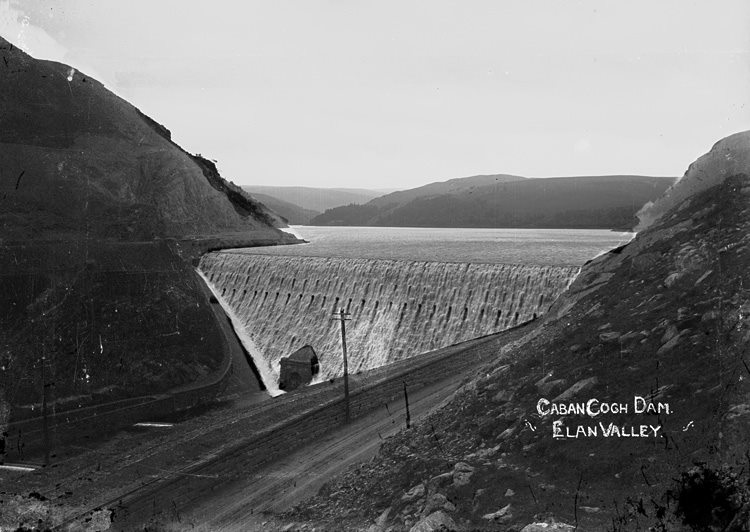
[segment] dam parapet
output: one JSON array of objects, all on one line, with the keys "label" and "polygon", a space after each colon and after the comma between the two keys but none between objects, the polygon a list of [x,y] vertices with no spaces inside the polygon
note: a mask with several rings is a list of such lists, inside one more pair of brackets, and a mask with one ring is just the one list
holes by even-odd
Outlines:
[{"label": "dam parapet", "polygon": [[319,380],[341,375],[343,371],[339,325],[331,316],[342,308],[351,315],[346,327],[350,372],[372,369],[421,353],[508,328],[542,315],[577,274],[579,268],[529,265],[478,264],[362,259],[248,255],[234,250],[205,254],[200,263],[200,269],[221,302],[236,315],[262,357],[278,381],[280,360],[306,344],[313,346],[320,360]]}]

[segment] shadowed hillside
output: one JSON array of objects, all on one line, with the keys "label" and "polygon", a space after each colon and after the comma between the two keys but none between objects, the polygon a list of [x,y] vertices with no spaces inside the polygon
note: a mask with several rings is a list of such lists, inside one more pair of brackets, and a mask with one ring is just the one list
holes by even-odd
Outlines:
[{"label": "shadowed hillside", "polygon": [[630,230],[636,223],[635,213],[648,201],[655,199],[673,182],[672,178],[636,176],[600,176],[532,179],[506,175],[492,175],[455,179],[382,196],[362,205],[350,205],[331,209],[313,219],[311,223],[315,225],[387,226],[406,227],[479,227],[528,228],[608,228]]},{"label": "shadowed hillside", "polygon": [[44,388],[52,410],[163,390],[198,380],[219,367],[224,356],[215,319],[202,293],[192,264],[203,251],[222,247],[290,242],[295,240],[272,226],[284,223],[239,188],[220,177],[214,163],[198,155],[190,155],[170,140],[170,131],[103,87],[101,83],[64,64],[37,60],[0,38],[0,54],[3,58],[0,85],[0,285],[0,425],[19,416],[38,415]]},{"label": "shadowed hillside", "polygon": [[[721,140],[650,210],[649,222],[632,242],[590,261],[540,324],[524,339],[497,352],[497,360],[477,373],[449,403],[424,422],[384,442],[379,457],[325,486],[318,497],[286,517],[339,529],[372,524],[371,531],[434,530],[441,524],[458,530],[649,530],[747,530],[750,526],[750,488],[748,472],[750,421],[750,194],[750,131]],[[609,412],[600,405],[617,405]]]}]

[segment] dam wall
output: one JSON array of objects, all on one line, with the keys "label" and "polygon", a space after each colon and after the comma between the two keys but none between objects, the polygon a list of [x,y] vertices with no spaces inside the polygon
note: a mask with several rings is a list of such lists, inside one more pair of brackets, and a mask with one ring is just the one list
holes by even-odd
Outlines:
[{"label": "dam wall", "polygon": [[332,319],[334,313],[343,308],[350,315],[346,325],[349,369],[353,373],[382,366],[414,355],[511,327],[544,313],[577,273],[579,268],[527,265],[477,264],[362,259],[249,255],[234,250],[204,254],[199,267],[214,293],[245,331],[237,331],[256,360],[271,393],[276,387],[279,369],[279,360],[308,343],[316,350],[320,363],[320,380],[343,374],[343,364],[339,321]]}]

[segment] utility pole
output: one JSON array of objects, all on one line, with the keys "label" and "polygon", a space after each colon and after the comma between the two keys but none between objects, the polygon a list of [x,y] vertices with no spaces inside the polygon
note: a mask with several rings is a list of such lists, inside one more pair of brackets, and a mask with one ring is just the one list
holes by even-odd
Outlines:
[{"label": "utility pole", "polygon": [[343,354],[344,391],[345,401],[345,425],[350,422],[349,386],[348,379],[348,364],[346,340],[346,336],[345,321],[352,319],[347,317],[350,314],[342,308],[337,315],[335,312],[333,319],[340,321],[341,325],[342,348]]},{"label": "utility pole", "polygon": [[410,428],[410,418],[409,403],[407,390],[406,381],[403,381],[403,387],[405,400],[406,422],[406,429]]}]

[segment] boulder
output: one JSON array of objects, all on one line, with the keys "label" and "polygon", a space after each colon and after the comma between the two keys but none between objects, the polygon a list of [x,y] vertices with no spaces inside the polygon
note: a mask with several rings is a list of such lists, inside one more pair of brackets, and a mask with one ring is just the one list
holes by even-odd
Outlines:
[{"label": "boulder", "polygon": [[436,476],[431,478],[428,483],[429,489],[431,492],[436,491],[440,488],[448,485],[452,482],[453,478],[453,472],[448,472]]},{"label": "boulder", "polygon": [[507,521],[511,519],[512,515],[510,512],[511,504],[509,504],[504,507],[500,509],[495,512],[483,515],[482,518],[486,520],[495,521]]},{"label": "boulder", "polygon": [[410,532],[430,532],[444,530],[453,531],[457,530],[457,526],[454,520],[444,511],[437,511],[419,520],[410,530]]},{"label": "boulder", "polygon": [[411,502],[416,500],[424,496],[425,492],[425,487],[423,483],[418,484],[413,487],[401,497],[401,501],[407,502]]},{"label": "boulder", "polygon": [[596,376],[584,379],[577,382],[570,387],[554,399],[551,402],[562,402],[567,401],[574,397],[580,393],[592,389],[598,382],[598,378]]},{"label": "boulder", "polygon": [[666,287],[670,288],[683,276],[683,272],[674,272],[667,276],[663,282]]},{"label": "boulder", "polygon": [[620,337],[620,333],[616,331],[608,331],[610,332],[600,333],[599,335],[599,339],[603,342],[613,342],[617,341]]},{"label": "boulder", "polygon": [[452,475],[453,475],[453,484],[456,486],[462,486],[467,485],[470,481],[470,479],[474,472],[475,468],[468,464],[464,462],[458,462],[454,467]]},{"label": "boulder", "polygon": [[428,497],[426,501],[425,506],[422,512],[422,516],[426,516],[438,510],[444,509],[442,510],[450,511],[446,506],[450,504],[455,510],[455,507],[447,500],[446,496],[441,493],[433,493]]},{"label": "boulder", "polygon": [[388,518],[390,514],[391,508],[386,508],[380,515],[376,520],[374,524],[380,528],[385,528]]},{"label": "boulder", "polygon": [[626,343],[632,340],[635,340],[639,338],[642,334],[642,333],[634,331],[630,331],[619,338],[622,343]]},{"label": "boulder", "polygon": [[679,342],[683,335],[678,335],[672,338],[667,342],[665,343],[657,350],[657,354],[660,355],[674,348]]},{"label": "boulder", "polygon": [[665,332],[661,340],[662,344],[667,342],[676,336],[679,332],[676,326],[674,325],[670,325]]},{"label": "boulder", "polygon": [[527,525],[521,529],[521,532],[571,532],[576,529],[574,526],[563,523],[553,522],[537,522]]}]

